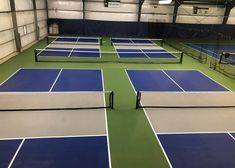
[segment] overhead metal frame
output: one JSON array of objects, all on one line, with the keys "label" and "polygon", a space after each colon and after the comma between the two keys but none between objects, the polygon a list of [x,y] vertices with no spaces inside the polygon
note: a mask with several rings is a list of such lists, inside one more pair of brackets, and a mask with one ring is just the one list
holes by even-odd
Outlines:
[{"label": "overhead metal frame", "polygon": [[177,22],[176,21],[178,10],[179,6],[185,1],[183,0],[175,0],[174,10],[173,15],[173,23]]},{"label": "overhead metal frame", "polygon": [[145,0],[139,0],[138,13],[138,22],[140,22],[142,9],[142,6]]},{"label": "overhead metal frame", "polygon": [[83,1],[83,21],[86,17],[85,16],[85,0],[81,0]]},{"label": "overhead metal frame", "polygon": [[39,32],[40,34],[39,29],[38,21],[37,14],[37,9],[36,0],[32,0],[33,7],[34,13],[34,18],[35,30],[36,34],[35,32],[36,40],[38,41],[40,37],[40,36]]},{"label": "overhead metal frame", "polygon": [[15,43],[16,47],[16,51],[19,52],[21,51],[22,47],[21,42],[21,38],[18,30],[18,26],[16,12],[15,4],[15,0],[10,0],[10,4],[12,15],[12,20],[14,32]]},{"label": "overhead metal frame", "polygon": [[223,24],[227,24],[228,19],[231,11],[231,9],[235,7],[235,0],[231,0],[233,1],[228,2],[225,7],[225,11],[224,15]]},{"label": "overhead metal frame", "polygon": [[46,8],[47,22],[47,32],[49,35],[49,24],[48,20],[49,16],[48,4],[48,0],[45,0]]}]

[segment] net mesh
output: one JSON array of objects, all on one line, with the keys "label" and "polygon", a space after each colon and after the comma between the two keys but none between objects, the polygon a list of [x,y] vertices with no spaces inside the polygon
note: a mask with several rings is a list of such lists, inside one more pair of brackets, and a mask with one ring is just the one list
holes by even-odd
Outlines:
[{"label": "net mesh", "polygon": [[32,92],[2,92],[0,95],[0,111],[27,111],[40,110],[38,111],[45,110],[66,110],[87,109],[111,108],[113,108],[113,100],[114,92],[36,92],[38,93]]},{"label": "net mesh", "polygon": [[121,62],[126,63],[130,62],[131,63],[182,63],[183,57],[183,52],[177,51],[173,51],[171,52],[159,50],[134,52],[127,51],[123,52],[111,52],[89,51],[79,51],[75,49],[69,49],[69,50],[61,48],[62,49],[56,50],[58,49],[36,49],[35,52],[35,61],[38,62]]},{"label": "net mesh", "polygon": [[162,40],[164,39],[151,39],[129,38],[111,38],[111,45],[116,46],[155,46],[160,45],[158,46],[163,46],[164,41]]},{"label": "net mesh", "polygon": [[219,63],[221,64],[225,63],[223,64],[228,64],[235,65],[235,53],[226,52],[222,52],[224,53],[221,53]]},{"label": "net mesh", "polygon": [[98,37],[78,37],[56,36],[48,36],[47,39],[47,44],[62,44],[67,45],[65,44],[72,45],[84,45],[82,44],[87,45],[102,45],[102,38]]},{"label": "net mesh", "polygon": [[225,75],[234,79],[235,79],[235,53],[224,52],[223,51],[220,55],[219,59],[212,59],[210,62],[210,68],[211,68]]},{"label": "net mesh", "polygon": [[136,108],[235,108],[235,93],[229,92],[218,93],[214,92],[199,93],[193,92],[189,93],[181,92],[150,92],[138,92],[137,95],[136,104]]}]

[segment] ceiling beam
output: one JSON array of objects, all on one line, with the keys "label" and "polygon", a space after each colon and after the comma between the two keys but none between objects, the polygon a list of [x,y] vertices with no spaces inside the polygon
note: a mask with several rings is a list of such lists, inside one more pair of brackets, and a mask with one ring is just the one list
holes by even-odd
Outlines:
[{"label": "ceiling beam", "polygon": [[142,9],[142,6],[144,2],[144,0],[139,0],[138,14],[138,22],[140,22]]},{"label": "ceiling beam", "polygon": [[35,31],[36,40],[38,41],[40,37],[39,30],[40,32],[39,28],[38,21],[37,11],[37,7],[36,0],[32,0],[34,12],[34,17]]},{"label": "ceiling beam", "polygon": [[10,4],[12,15],[12,20],[14,32],[15,41],[16,49],[17,52],[20,52],[22,47],[21,42],[21,38],[20,34],[18,30],[18,26],[16,13],[15,0],[10,0]]},{"label": "ceiling beam", "polygon": [[185,1],[183,0],[175,0],[174,10],[173,15],[173,23],[177,22],[176,21],[178,11],[178,7]]},{"label": "ceiling beam", "polygon": [[85,18],[85,0],[83,0],[83,21]]},{"label": "ceiling beam", "polygon": [[231,0],[233,1],[227,3],[225,7],[225,11],[224,15],[223,24],[227,24],[228,19],[231,11],[231,9],[235,7],[235,0]]}]

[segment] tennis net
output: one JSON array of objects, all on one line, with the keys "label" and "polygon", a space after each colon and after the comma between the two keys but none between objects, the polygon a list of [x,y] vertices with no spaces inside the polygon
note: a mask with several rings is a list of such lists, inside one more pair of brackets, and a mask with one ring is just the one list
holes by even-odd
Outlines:
[{"label": "tennis net", "polygon": [[104,92],[0,92],[0,111],[34,111],[57,110],[72,110],[85,109],[89,109],[114,108],[114,91],[106,91]]},{"label": "tennis net", "polygon": [[122,52],[123,51],[111,52],[105,52],[99,51],[99,49],[92,51],[88,51],[80,50],[75,48],[71,49],[59,48],[61,49],[36,49],[35,52],[35,61],[38,62],[107,62],[128,63],[182,63],[183,59],[183,52],[179,51],[167,52],[169,51],[162,50],[156,51],[158,50],[145,50],[147,51],[140,50],[139,52],[135,52],[131,51],[131,52],[126,51]]},{"label": "tennis net", "polygon": [[77,45],[102,45],[102,38],[98,37],[75,37],[59,36],[48,36],[47,39],[47,44],[60,44]]},{"label": "tennis net", "polygon": [[158,46],[163,46],[163,39],[149,39],[133,38],[111,38],[111,45],[118,46],[155,46],[160,45]]},{"label": "tennis net", "polygon": [[189,108],[235,108],[235,93],[229,92],[217,93],[219,92],[204,92],[206,93],[200,92],[202,93],[196,92],[187,92],[189,93],[183,92],[137,92],[136,104],[136,108]]}]

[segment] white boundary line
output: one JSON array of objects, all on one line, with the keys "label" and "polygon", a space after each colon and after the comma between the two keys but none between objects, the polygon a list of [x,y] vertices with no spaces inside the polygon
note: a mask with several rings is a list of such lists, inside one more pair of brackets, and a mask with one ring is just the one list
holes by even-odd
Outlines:
[{"label": "white boundary line", "polygon": [[59,72],[57,76],[50,89],[49,92],[51,92],[54,86],[59,78],[61,73],[62,73],[63,69],[63,67]]},{"label": "white boundary line", "polygon": [[207,131],[201,132],[195,131],[197,132],[160,132],[156,134],[160,135],[175,134],[224,134],[233,133],[233,131],[217,131],[209,132]]},{"label": "white boundary line", "polygon": [[212,78],[200,70],[197,70],[198,72],[212,80],[214,82],[228,90],[229,92],[233,92],[231,90],[223,85]]},{"label": "white boundary line", "polygon": [[17,70],[12,74],[5,80],[0,84],[0,86],[4,84],[5,83],[17,73],[24,68],[20,68]]},{"label": "white boundary line", "polygon": [[228,131],[228,135],[235,141],[235,137],[230,133]]},{"label": "white boundary line", "polygon": [[0,138],[0,141],[5,140],[15,140],[28,139],[32,139],[30,140],[37,139],[49,139],[56,138],[54,139],[59,138],[75,138],[90,137],[95,137],[104,136],[108,136],[105,134],[98,134],[96,135],[69,135],[53,136],[43,136],[39,137],[41,136],[37,137],[18,137],[14,138],[16,137],[12,138]]},{"label": "white boundary line", "polygon": [[15,159],[23,144],[25,140],[26,139],[22,139],[22,140],[14,155],[9,165],[8,164],[8,168],[12,168],[11,167]]},{"label": "white boundary line", "polygon": [[158,134],[155,132],[152,124],[147,114],[147,113],[143,107],[143,109],[144,113],[148,121],[155,136],[159,144],[161,149],[162,149],[163,153],[164,154],[167,161],[170,167],[170,168],[174,168],[173,167],[170,161],[164,148],[159,138],[158,139]]},{"label": "white boundary line", "polygon": [[140,50],[147,58],[151,59],[141,48]]},{"label": "white boundary line", "polygon": [[184,92],[186,91],[173,79],[163,70],[161,71],[175,84]]},{"label": "white boundary line", "polygon": [[[69,55],[68,54],[68,59],[70,57],[73,52],[75,48],[76,47],[73,47]],[[78,37],[75,43],[75,45],[76,45],[79,39],[79,37]]]},{"label": "white boundary line", "polygon": [[[148,123],[149,123],[152,130],[154,134],[154,135],[156,138],[158,142],[158,144],[159,144],[162,151],[170,167],[171,168],[173,168],[167,155],[158,137],[154,130],[154,129],[147,114],[146,113],[145,109],[143,108],[144,113],[148,121]],[[126,69],[125,70],[125,71],[129,80],[129,81],[131,84],[132,88],[135,92],[136,93],[135,87],[134,89],[131,79],[130,81],[130,79]]]},{"label": "white boundary line", "polygon": [[[111,168],[112,167],[111,160],[110,144],[109,137],[108,125],[107,112],[106,107],[104,110],[105,116],[105,122],[106,128],[106,132],[107,136],[106,134],[107,142],[108,151],[109,161],[109,167]],[[102,79],[103,91],[105,91],[104,83],[103,70],[102,68],[101,71]],[[104,106],[106,106],[105,92],[104,94],[103,92]]]},{"label": "white boundary line", "polygon": [[200,70],[194,69],[126,69],[128,70],[143,71],[143,70],[148,71],[196,71],[207,77],[213,81],[214,82],[218,84],[228,90],[229,91],[202,91],[204,92],[197,91],[195,92],[196,91],[190,92],[192,91],[188,91],[186,92],[195,93],[215,93],[213,92],[224,93],[233,92],[233,91],[223,85],[212,78],[204,73]]}]

